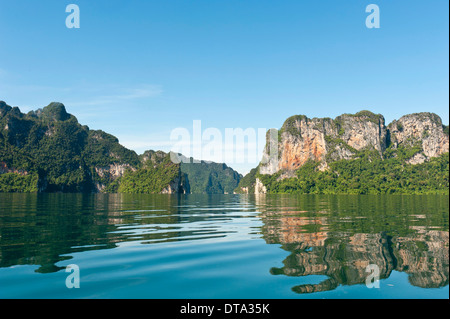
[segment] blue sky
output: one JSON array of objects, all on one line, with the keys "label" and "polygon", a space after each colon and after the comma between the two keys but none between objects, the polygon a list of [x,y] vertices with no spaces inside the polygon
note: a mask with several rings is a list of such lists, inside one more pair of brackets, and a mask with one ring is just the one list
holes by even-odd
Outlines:
[{"label": "blue sky", "polygon": [[[222,131],[226,128],[279,128],[287,117],[302,113],[310,117],[335,117],[343,113],[354,113],[364,109],[383,114],[387,123],[405,114],[424,111],[437,113],[445,124],[449,124],[449,44],[448,40],[449,4],[446,0],[415,1],[395,0],[172,0],[109,1],[62,0],[0,0],[0,99],[25,111],[42,107],[53,101],[59,101],[84,124],[93,129],[101,129],[118,137],[122,144],[141,153],[147,149],[170,150],[170,133],[174,128],[183,127],[192,130],[193,120],[202,120],[202,128],[215,127]],[[81,29],[66,29],[66,5],[75,3],[80,7]],[[366,6],[372,3],[380,7],[381,29],[366,29]],[[230,165],[245,173],[256,164]]]}]

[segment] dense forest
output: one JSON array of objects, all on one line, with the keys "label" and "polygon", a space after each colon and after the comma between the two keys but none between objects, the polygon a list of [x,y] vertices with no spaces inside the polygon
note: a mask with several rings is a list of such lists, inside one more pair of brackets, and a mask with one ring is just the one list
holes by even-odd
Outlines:
[{"label": "dense forest", "polygon": [[102,131],[91,130],[86,126],[82,126],[73,115],[68,114],[61,103],[53,103],[42,109],[24,114],[16,107],[12,108],[0,101],[0,162],[4,174],[0,174],[0,191],[5,192],[17,191],[22,192],[44,191],[49,192],[91,192],[96,190],[96,185],[105,185],[113,180],[108,174],[99,174],[95,169],[106,167],[110,165],[127,165],[131,167],[139,165],[139,159],[136,153],[123,147],[115,137]]},{"label": "dense forest", "polygon": [[132,193],[199,193],[216,194],[231,193],[240,181],[240,174],[224,164],[200,161],[173,164],[169,154],[159,151],[147,151],[139,155],[121,145],[116,137],[99,130],[92,130],[78,123],[77,118],[66,112],[65,106],[60,103],[51,103],[42,109],[24,114],[16,107],[12,107],[0,100],[0,192],[81,192]]},{"label": "dense forest", "polygon": [[[427,162],[415,165],[406,163],[399,157],[380,159],[379,154],[375,152],[366,152],[361,154],[359,158],[350,160],[342,160],[330,163],[330,169],[322,171],[318,169],[319,163],[310,161],[295,172],[297,176],[279,180],[280,172],[273,175],[254,174],[254,178],[258,177],[266,187],[268,193],[290,193],[313,194],[427,194],[432,193],[449,194],[449,152]],[[250,181],[245,187],[252,186]]]}]

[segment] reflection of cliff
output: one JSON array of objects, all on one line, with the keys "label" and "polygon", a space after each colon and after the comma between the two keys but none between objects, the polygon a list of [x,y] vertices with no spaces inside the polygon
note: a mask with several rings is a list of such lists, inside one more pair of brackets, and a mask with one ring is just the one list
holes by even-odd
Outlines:
[{"label": "reflection of cliff", "polygon": [[286,243],[295,242],[301,242],[308,246],[323,246],[328,234],[326,226],[326,219],[323,217],[315,217],[295,216],[295,212],[285,212],[288,217],[275,219],[273,224],[266,226],[264,233],[268,242]]},{"label": "reflection of cliff", "polygon": [[[318,285],[303,285],[294,287],[293,290],[299,293],[305,293],[329,290],[335,289],[339,285],[352,285],[365,283],[368,273],[364,272],[368,264],[376,264],[380,269],[380,279],[387,278],[395,267],[395,261],[389,251],[389,242],[390,238],[384,234],[358,234],[344,240],[339,240],[336,238],[326,240],[323,246],[310,247],[301,244],[295,247],[291,255],[287,257],[282,268],[272,268],[271,273],[292,276],[325,275],[330,278]],[[287,244],[284,248],[290,248]]]},{"label": "reflection of cliff", "polygon": [[[302,285],[291,288],[298,293],[310,293],[314,292],[332,290],[341,285],[365,284],[367,276],[366,268],[370,263],[378,266],[380,270],[380,279],[388,278],[393,270],[409,273],[409,281],[413,285],[425,288],[443,287],[449,284],[449,235],[448,231],[423,230],[419,231],[412,229],[408,235],[392,237],[383,231],[377,231],[362,233],[342,230],[342,226],[333,227],[335,220],[331,221],[326,218],[323,213],[315,213],[316,217],[307,216],[304,212],[287,211],[282,213],[262,213],[264,238],[269,243],[280,243],[282,248],[292,253],[283,262],[284,266],[280,268],[272,268],[271,273],[275,275],[300,276],[317,275],[327,275],[328,279],[316,285]],[[360,224],[358,227],[370,229],[371,225]],[[355,221],[349,218],[345,222],[351,224]]]},{"label": "reflection of cliff", "polygon": [[436,288],[445,286],[449,284],[449,232],[441,231],[421,231],[415,238],[399,237],[394,242],[394,254],[398,261],[397,270],[406,272],[410,275],[409,280],[412,285],[425,288]]}]

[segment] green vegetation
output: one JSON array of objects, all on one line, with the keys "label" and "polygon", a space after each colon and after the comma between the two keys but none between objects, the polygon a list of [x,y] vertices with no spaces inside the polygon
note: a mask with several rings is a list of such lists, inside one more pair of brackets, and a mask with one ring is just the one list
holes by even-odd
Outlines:
[{"label": "green vegetation", "polygon": [[420,113],[415,113],[407,115],[408,116],[414,116],[418,117],[421,121],[431,120],[434,124],[438,125],[442,125],[442,121],[440,117],[437,114],[428,112],[422,112]]},{"label": "green vegetation", "polygon": [[352,154],[356,154],[357,152],[358,151],[349,145],[343,140],[339,138],[333,138],[327,135],[324,138],[326,142],[328,147],[331,151],[327,153],[326,158],[327,162],[332,160],[334,152],[338,149],[338,147],[342,149],[346,149],[352,153]]},{"label": "green vegetation", "polygon": [[39,110],[38,109],[39,115],[44,122],[60,121],[64,121],[69,119],[74,116],[72,116],[65,111],[65,108],[63,104],[56,102],[52,102],[46,107],[42,110],[43,111]]},{"label": "green vegetation", "polygon": [[[134,152],[120,145],[117,138],[100,130],[91,130],[86,126],[82,126],[73,115],[67,113],[62,103],[52,103],[42,109],[23,115],[17,107],[13,108],[0,101],[0,166],[2,170],[0,192],[35,192],[39,190],[47,192],[92,192],[99,191],[112,193],[116,192],[127,193],[159,193],[172,184],[174,188],[193,193],[231,193],[238,184],[241,176],[237,172],[223,164],[212,163],[174,164],[170,159],[170,155],[160,151],[148,151],[139,156]],[[22,174],[9,174],[20,170]],[[129,169],[121,176],[124,169]]]},{"label": "green vegetation", "polygon": [[159,193],[171,183],[175,181],[176,186],[182,188],[178,191],[187,193],[200,194],[217,194],[232,193],[239,183],[241,176],[235,171],[224,164],[203,161],[199,162],[195,161],[186,162],[188,158],[182,157],[183,161],[179,164],[175,164],[170,160],[170,155],[160,151],[147,151],[140,156],[144,163],[144,167],[135,171],[129,170],[125,173],[123,177],[117,179],[108,185],[104,192],[135,193]]},{"label": "green vegetation", "polygon": [[[358,152],[339,138],[324,136],[329,149],[326,160],[330,169],[319,171],[317,162],[308,162],[296,172],[296,177],[278,180],[282,172],[272,175],[260,175],[256,167],[245,178],[226,165],[208,162],[175,164],[171,162],[169,154],[159,151],[148,151],[140,156],[121,145],[116,137],[99,130],[91,130],[86,126],[82,126],[73,115],[68,114],[61,103],[52,103],[42,109],[24,114],[16,107],[10,107],[0,100],[0,192],[92,192],[159,193],[171,184],[188,193],[213,194],[243,192],[243,187],[254,193],[255,178],[260,179],[267,188],[269,193],[364,194],[415,193],[448,193],[449,177],[448,153],[424,163],[416,165],[407,164],[408,160],[422,151],[421,141],[412,140],[404,142],[397,148],[388,148],[381,159],[379,152],[367,150]],[[329,119],[342,136],[344,116],[365,117],[377,124],[383,117],[365,110],[353,115],[342,115],[333,121]],[[285,130],[293,134],[300,134],[296,122],[309,119],[304,114],[287,118],[279,135]],[[344,149],[353,154],[353,159],[333,161],[335,152]],[[432,115],[432,120],[442,125],[439,116]],[[449,128],[443,124],[443,132],[448,135]],[[431,113],[419,113],[423,118],[429,117]],[[424,131],[422,138],[426,138],[431,132]],[[316,122],[316,129],[321,130],[320,122]],[[402,129],[401,124],[397,121],[397,129]],[[120,177],[125,168],[129,169]]]},{"label": "green vegetation", "polygon": [[241,179],[238,186],[234,191],[237,193],[244,193],[243,188],[247,188],[248,189],[248,193],[254,193],[255,189],[255,185],[254,185],[256,177],[258,171],[258,167],[253,169]]},{"label": "green vegetation", "polygon": [[297,127],[296,128],[296,123],[303,120],[308,121],[308,118],[304,115],[296,115],[288,118],[284,123],[282,127],[279,131],[279,140],[283,132],[288,132],[292,135],[297,135],[301,133]]},{"label": "green vegetation", "polygon": [[38,174],[31,174],[25,175],[14,173],[6,173],[4,174],[0,174],[0,192],[20,192],[33,193],[38,192],[37,184],[38,184]]},{"label": "green vegetation", "polygon": [[84,159],[85,157],[87,165],[106,166],[117,163],[120,164],[129,164],[134,167],[136,167],[141,163],[136,153],[120,145],[118,139],[112,135],[111,135],[100,130],[95,131],[90,129],[83,154]]},{"label": "green vegetation", "polygon": [[342,116],[357,117],[364,117],[375,124],[378,125],[380,120],[384,119],[384,117],[380,114],[376,114],[372,112],[365,110],[364,110],[354,114],[345,114]]},{"label": "green vegetation", "polygon": [[[151,165],[134,171],[129,170],[120,179],[115,182],[116,186],[118,184],[117,192],[122,193],[142,193],[149,194],[162,192],[166,187],[178,177],[180,176],[180,169],[179,164],[175,164],[170,160],[170,156],[168,154],[161,163],[160,165],[152,166]],[[111,186],[111,190],[115,190]]]},{"label": "green vegetation", "polygon": [[[75,117],[66,112],[64,105],[57,103],[52,103],[43,109],[22,114],[18,108],[12,108],[2,102],[0,106],[0,164],[7,168],[7,171],[22,170],[30,175],[25,178],[14,177],[14,181],[9,178],[7,183],[6,177],[2,177],[4,182],[0,191],[9,191],[34,192],[37,188],[47,192],[91,192],[96,190],[95,184],[107,185],[113,180],[108,176],[99,176],[96,172],[96,167],[107,167],[111,164],[128,164],[134,167],[139,166],[139,159],[136,153],[121,146],[116,138],[101,131],[92,131],[86,126],[80,125]],[[37,176],[36,186],[30,188],[27,183],[31,181],[29,176]]]},{"label": "green vegetation", "polygon": [[406,144],[409,146],[401,145],[396,148],[389,147],[384,153],[384,158],[389,159],[395,158],[398,162],[402,162],[403,163],[410,159],[415,155],[421,152],[422,150],[422,143],[421,141],[417,141],[413,142],[409,140]]},{"label": "green vegetation", "polygon": [[[398,143],[394,134],[388,128],[386,132],[386,140],[380,142],[382,153],[373,147],[368,147],[358,150],[346,143],[342,137],[355,120],[360,121],[365,125],[369,122],[378,125],[384,122],[384,117],[380,114],[376,114],[369,111],[362,111],[355,114],[344,114],[331,121],[332,134],[324,136],[327,151],[323,162],[309,161],[296,171],[279,171],[272,175],[261,175],[258,170],[251,172],[243,178],[235,192],[246,192],[253,193],[257,178],[266,186],[268,193],[339,194],[419,194],[430,193],[449,194],[449,181],[448,153],[437,158],[433,158],[421,164],[414,165],[414,160],[420,160],[426,156],[416,156],[423,152],[422,141],[430,136],[431,131],[427,126],[419,138],[410,137]],[[449,129],[435,113],[419,113],[405,116],[417,121],[429,121],[442,126],[444,134],[448,135]],[[295,124],[298,120],[306,119],[304,115],[289,117],[285,122],[280,132],[279,141],[282,131],[288,131],[292,134],[300,134]],[[393,121],[391,125],[401,132],[405,129],[400,121]],[[312,121],[329,121],[328,117]],[[315,129],[320,130],[320,126],[316,122]],[[283,153],[279,151],[279,157]],[[294,176],[289,178],[285,176]]]},{"label": "green vegetation", "polygon": [[380,114],[375,114],[372,112],[365,110],[364,110],[355,114],[354,116],[359,117],[367,117],[369,120],[378,125],[381,118],[382,120],[383,118],[384,117]]},{"label": "green vegetation", "polygon": [[281,172],[273,175],[257,175],[266,187],[269,193],[291,193],[314,194],[427,194],[431,193],[444,194],[449,194],[449,154],[446,153],[425,163],[414,165],[405,163],[404,159],[416,151],[413,149],[396,152],[390,151],[385,154],[390,157],[383,160],[377,151],[368,151],[359,153],[357,158],[350,160],[341,160],[329,164],[330,168],[324,171],[318,170],[319,162],[309,161],[296,172],[297,177],[277,180]]}]

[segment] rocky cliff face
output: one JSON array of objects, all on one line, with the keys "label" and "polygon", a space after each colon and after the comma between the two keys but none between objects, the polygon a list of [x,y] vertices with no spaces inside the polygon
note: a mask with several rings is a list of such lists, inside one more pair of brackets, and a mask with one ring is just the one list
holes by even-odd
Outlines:
[{"label": "rocky cliff face", "polygon": [[420,155],[416,157],[413,163],[419,163],[433,157],[436,157],[444,153],[449,152],[449,135],[445,133],[441,118],[435,114],[431,113],[418,113],[414,114],[406,115],[397,120],[392,122],[388,127],[390,134],[390,141],[395,149],[400,146],[404,146],[408,147],[419,146],[421,149]]},{"label": "rocky cliff face", "polygon": [[185,188],[183,187],[182,180],[180,177],[177,177],[165,188],[161,191],[161,194],[178,194],[180,193],[185,194],[187,193]]},{"label": "rocky cliff face", "polygon": [[140,160],[147,165],[150,165],[154,167],[161,164],[164,160],[168,154],[162,151],[147,150],[141,155],[140,156]]},{"label": "rocky cliff face", "polygon": [[[99,176],[101,181],[109,181],[107,182],[113,181],[123,176],[127,170],[136,171],[136,168],[131,166],[130,164],[120,164],[114,163],[104,167],[95,167],[95,173]],[[105,182],[96,181],[95,184],[95,188],[97,192],[103,192],[107,186]]]},{"label": "rocky cliff face", "polygon": [[[320,162],[319,169],[326,170],[331,162],[339,160],[348,160],[356,157],[359,151],[367,150],[376,151],[382,160],[387,149],[408,148],[414,147],[417,151],[408,159],[408,163],[415,164],[421,163],[449,151],[449,139],[448,130],[442,125],[442,121],[436,114],[428,113],[422,113],[406,115],[386,126],[384,117],[380,114],[375,114],[368,111],[362,111],[355,114],[344,114],[334,119],[326,118],[316,118],[310,119],[302,115],[294,116],[287,119],[278,134],[277,152],[270,154],[268,145],[263,154],[263,160],[259,166],[259,173],[271,175],[280,172],[280,179],[293,176],[295,171],[309,161]],[[267,139],[267,145],[275,141]],[[259,186],[257,191],[263,191],[263,187]]]},{"label": "rocky cliff face", "polygon": [[22,175],[28,175],[28,171],[24,170],[13,169],[9,168],[5,162],[0,162],[0,174],[11,173]]},{"label": "rocky cliff face", "polygon": [[281,170],[288,171],[296,170],[305,164],[309,160],[322,162],[322,169],[326,169],[329,162],[344,159],[351,159],[359,150],[368,149],[374,149],[382,155],[387,146],[387,138],[388,134],[383,115],[377,115],[367,111],[363,111],[354,115],[346,114],[340,116],[333,120],[329,118],[316,118],[310,119],[305,116],[294,116],[286,120],[279,132],[277,157],[272,154],[264,154],[265,158],[270,158],[267,162],[260,165],[260,174],[273,174]]},{"label": "rocky cliff face", "polygon": [[[255,188],[255,194],[265,194],[267,192],[267,188],[264,185],[260,180],[259,178],[256,179]],[[247,187],[247,192],[245,193],[248,193],[248,189]]]}]

